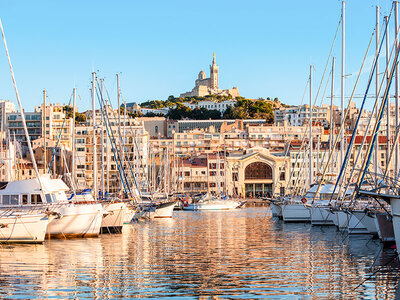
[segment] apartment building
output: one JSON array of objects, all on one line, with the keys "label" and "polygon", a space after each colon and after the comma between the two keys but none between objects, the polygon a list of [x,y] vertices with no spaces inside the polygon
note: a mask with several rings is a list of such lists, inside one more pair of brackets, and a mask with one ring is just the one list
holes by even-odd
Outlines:
[{"label": "apartment building", "polygon": [[[106,111],[107,112],[108,122],[103,122],[100,111],[96,111],[96,137],[97,185],[101,191],[103,188],[111,193],[118,193],[125,188],[120,178],[120,174],[124,173],[132,188],[136,182],[141,190],[148,188],[147,183],[149,151],[149,136],[143,125],[133,118],[127,117],[121,119],[121,125],[118,124],[117,111],[108,107]],[[93,122],[92,112],[87,111],[87,124],[80,124],[75,127],[75,160],[74,173],[78,188],[83,189],[88,187],[92,188],[94,181],[94,166],[93,164],[94,158]]]},{"label": "apartment building", "polygon": [[[275,110],[274,111],[274,125],[284,125],[285,121],[289,126],[302,126],[308,123],[310,115],[310,106],[305,104],[303,105],[287,107],[281,107]],[[330,106],[325,104],[320,107],[316,106],[313,106],[313,111],[312,116],[314,124],[320,124],[325,126],[329,125],[330,121]]]}]

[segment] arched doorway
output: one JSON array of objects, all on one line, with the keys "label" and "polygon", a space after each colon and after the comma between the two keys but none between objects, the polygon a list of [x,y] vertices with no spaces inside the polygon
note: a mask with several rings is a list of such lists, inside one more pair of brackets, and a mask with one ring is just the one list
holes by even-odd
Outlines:
[{"label": "arched doorway", "polygon": [[266,163],[262,162],[255,162],[249,164],[245,169],[245,189],[246,197],[258,197],[267,196],[271,195],[272,191],[272,184],[273,178],[272,171],[272,167]]}]

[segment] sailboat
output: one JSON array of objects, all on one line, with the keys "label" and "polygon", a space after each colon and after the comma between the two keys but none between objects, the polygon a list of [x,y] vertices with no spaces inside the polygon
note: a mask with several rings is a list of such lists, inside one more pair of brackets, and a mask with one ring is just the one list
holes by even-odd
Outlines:
[{"label": "sailboat", "polygon": [[[98,236],[101,221],[102,209],[101,204],[78,204],[70,203],[66,196],[65,191],[69,189],[67,185],[60,179],[51,179],[48,174],[40,176],[34,156],[25,118],[24,111],[20,99],[7,46],[1,21],[0,26],[16,95],[20,112],[26,140],[36,176],[37,177],[33,179],[13,181],[6,183],[0,191],[1,200],[0,211],[21,211],[22,214],[32,214],[32,210],[40,215],[44,212],[57,216],[48,225],[45,232],[51,236],[59,237],[78,236]],[[37,222],[43,223],[42,219],[37,219]],[[8,240],[13,240],[12,235]],[[19,235],[17,239],[23,239]]]},{"label": "sailboat", "polygon": [[218,198],[207,193],[199,198],[192,199],[192,203],[185,202],[183,205],[183,210],[195,211],[200,210],[230,210],[240,208],[244,203],[239,202],[234,200],[230,200],[225,197],[223,198]]}]

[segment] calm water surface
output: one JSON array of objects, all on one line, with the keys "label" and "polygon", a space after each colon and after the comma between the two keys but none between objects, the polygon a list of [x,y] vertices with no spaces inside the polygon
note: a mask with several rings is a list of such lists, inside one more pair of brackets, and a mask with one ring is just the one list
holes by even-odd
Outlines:
[{"label": "calm water surface", "polygon": [[[333,227],[313,227],[307,224],[287,224],[271,218],[269,209],[244,209],[236,211],[214,212],[176,212],[173,219],[163,219],[128,225],[120,235],[104,235],[99,238],[71,240],[47,240],[44,245],[24,245],[0,246],[0,298],[80,298],[127,298],[131,297],[150,298],[176,297],[202,299],[281,298],[297,299],[362,298],[390,299],[396,296],[398,266],[392,250],[382,250],[381,244],[368,236],[352,236],[348,238]],[[380,270],[376,275],[363,283],[375,270]]]}]

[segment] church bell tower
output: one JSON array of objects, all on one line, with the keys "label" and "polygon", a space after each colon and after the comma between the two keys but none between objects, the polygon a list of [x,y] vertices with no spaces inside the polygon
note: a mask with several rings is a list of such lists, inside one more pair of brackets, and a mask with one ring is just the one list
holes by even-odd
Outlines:
[{"label": "church bell tower", "polygon": [[210,67],[210,88],[213,90],[217,90],[219,89],[218,76],[218,71],[219,67],[217,64],[216,66],[215,53],[213,53],[213,61],[211,66]]}]

